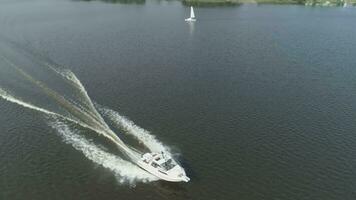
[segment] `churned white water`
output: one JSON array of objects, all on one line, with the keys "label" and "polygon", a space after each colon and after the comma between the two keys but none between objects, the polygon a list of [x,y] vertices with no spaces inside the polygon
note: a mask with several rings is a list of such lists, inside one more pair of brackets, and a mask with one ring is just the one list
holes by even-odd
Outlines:
[{"label": "churned white water", "polygon": [[[49,125],[57,131],[65,143],[71,144],[75,149],[83,153],[83,155],[92,161],[112,171],[120,183],[128,183],[132,184],[138,181],[143,182],[147,182],[157,180],[157,178],[143,170],[133,163],[141,154],[133,150],[130,146],[126,144],[112,131],[103,118],[102,114],[114,123],[114,125],[124,130],[125,133],[134,136],[138,141],[146,146],[151,152],[159,152],[163,151],[167,154],[171,155],[168,147],[162,143],[154,136],[144,129],[139,127],[132,121],[115,111],[103,106],[98,105],[94,105],[83,85],[73,72],[67,70],[59,69],[45,62],[43,64],[61,76],[68,83],[78,90],[79,99],[74,100],[72,99],[68,100],[63,96],[45,85],[45,84],[35,79],[10,61],[5,60],[12,66],[25,78],[40,88],[60,105],[72,115],[67,116],[42,108],[39,106],[24,101],[20,98],[13,95],[10,92],[0,88],[0,97],[8,101],[27,108],[40,112],[49,116]],[[88,140],[80,134],[80,131],[70,127],[69,122],[74,123],[83,127],[92,130],[101,135],[109,139],[117,145],[121,151],[130,157],[132,162],[99,148],[95,143]],[[99,113],[95,106],[99,107]]]},{"label": "churned white water", "polygon": [[131,184],[138,181],[145,182],[157,180],[157,178],[143,170],[136,165],[132,163],[106,151],[97,146],[95,143],[88,140],[85,137],[81,136],[80,131],[71,128],[65,123],[57,119],[49,122],[50,126],[55,129],[62,138],[65,143],[70,144],[77,150],[83,153],[85,157],[98,164],[112,171],[121,184],[127,182]]}]

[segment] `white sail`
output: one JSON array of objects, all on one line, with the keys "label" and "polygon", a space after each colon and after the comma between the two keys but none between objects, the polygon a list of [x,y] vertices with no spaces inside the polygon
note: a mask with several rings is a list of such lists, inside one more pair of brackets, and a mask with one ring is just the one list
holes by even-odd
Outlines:
[{"label": "white sail", "polygon": [[193,7],[191,5],[190,17],[185,19],[185,21],[190,22],[195,22],[196,21]]},{"label": "white sail", "polygon": [[192,6],[191,5],[191,9],[190,18],[194,19],[195,17],[194,10]]}]

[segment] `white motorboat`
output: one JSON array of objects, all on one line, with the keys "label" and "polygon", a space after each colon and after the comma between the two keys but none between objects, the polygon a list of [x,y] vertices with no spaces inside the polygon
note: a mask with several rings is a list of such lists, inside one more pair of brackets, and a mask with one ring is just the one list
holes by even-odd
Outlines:
[{"label": "white motorboat", "polygon": [[187,182],[191,179],[187,177],[185,172],[183,168],[176,163],[172,158],[162,152],[163,153],[146,153],[142,155],[141,159],[137,161],[137,164],[142,168],[160,179],[172,182],[183,182],[181,181]]},{"label": "white motorboat", "polygon": [[188,22],[192,22],[196,21],[196,20],[193,7],[191,5],[190,17],[184,20]]}]

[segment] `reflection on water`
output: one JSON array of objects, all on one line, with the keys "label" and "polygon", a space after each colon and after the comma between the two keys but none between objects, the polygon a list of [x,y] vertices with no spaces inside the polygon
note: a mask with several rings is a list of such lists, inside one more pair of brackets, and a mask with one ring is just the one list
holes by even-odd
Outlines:
[{"label": "reflection on water", "polygon": [[72,0],[75,1],[88,1],[86,2],[95,1],[100,1],[108,3],[112,3],[127,4],[145,4],[146,2],[146,0]]},{"label": "reflection on water", "polygon": [[194,22],[187,22],[189,27],[189,32],[191,36],[194,34],[195,24]]}]

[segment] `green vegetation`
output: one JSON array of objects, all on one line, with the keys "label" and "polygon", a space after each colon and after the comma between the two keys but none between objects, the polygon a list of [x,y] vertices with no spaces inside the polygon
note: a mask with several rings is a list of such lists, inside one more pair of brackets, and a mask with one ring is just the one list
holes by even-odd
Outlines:
[{"label": "green vegetation", "polygon": [[[348,6],[349,5],[356,5],[356,0],[181,0],[184,5],[189,6],[237,6],[242,4],[246,4],[250,3],[255,4],[297,4],[311,6],[343,6],[346,2]],[[75,1],[101,1],[109,3],[132,4],[143,4],[147,1],[145,0],[72,0]]]},{"label": "green vegetation", "polygon": [[242,4],[243,3],[238,0],[182,0],[183,5],[190,6],[196,6],[200,7],[209,6],[237,6]]},{"label": "green vegetation", "polygon": [[[100,0],[100,1],[108,3],[112,3],[125,4],[143,4],[147,1],[145,0]],[[72,0],[75,1],[86,1],[88,2],[93,1],[97,1],[95,0]]]},{"label": "green vegetation", "polygon": [[203,6],[228,5],[237,5],[249,3],[260,4],[296,4],[312,6],[343,6],[345,2],[348,5],[356,5],[356,0],[183,0],[183,4],[186,5],[199,6]]},{"label": "green vegetation", "polygon": [[352,5],[356,3],[356,1],[354,0],[305,0],[305,5],[316,6],[343,6],[345,2],[346,3],[349,5]]}]

